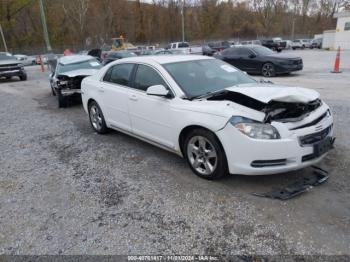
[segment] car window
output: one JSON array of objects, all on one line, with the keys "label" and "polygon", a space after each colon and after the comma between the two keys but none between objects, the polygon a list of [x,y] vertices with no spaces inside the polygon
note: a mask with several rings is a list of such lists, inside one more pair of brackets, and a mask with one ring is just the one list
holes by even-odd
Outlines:
[{"label": "car window", "polygon": [[221,53],[225,56],[231,56],[238,55],[239,49],[237,48],[228,48],[230,49],[226,49]]},{"label": "car window", "polygon": [[185,48],[189,47],[189,44],[184,42],[183,43],[179,43],[178,46],[180,48]]},{"label": "car window", "polygon": [[86,61],[77,62],[69,64],[65,64],[59,63],[57,67],[57,72],[60,74],[71,71],[75,70],[86,69],[100,69],[102,66],[99,61],[94,58],[93,59],[85,60]]},{"label": "car window", "polygon": [[139,65],[136,72],[134,83],[134,88],[139,90],[146,91],[148,87],[155,85],[162,85],[166,87],[167,87],[166,83],[165,82],[161,76],[153,69],[148,66],[143,65]]},{"label": "car window", "polygon": [[130,83],[130,79],[131,73],[133,69],[134,64],[118,64],[120,65],[116,65],[110,68],[105,75],[103,80],[107,82],[109,82],[125,86],[131,86]]},{"label": "car window", "polygon": [[15,57],[8,53],[1,53],[0,56],[0,60],[17,59]]},{"label": "car window", "polygon": [[349,31],[350,29],[350,22],[345,22],[344,27],[344,31]]},{"label": "car window", "polygon": [[251,49],[245,48],[239,48],[239,51],[238,52],[240,56],[248,56],[253,53],[249,50]]},{"label": "car window", "polygon": [[250,83],[256,83],[256,81],[230,65],[218,59],[202,59],[198,60],[162,64],[164,67],[187,96],[187,97],[191,98],[211,92],[222,90],[226,88]]}]

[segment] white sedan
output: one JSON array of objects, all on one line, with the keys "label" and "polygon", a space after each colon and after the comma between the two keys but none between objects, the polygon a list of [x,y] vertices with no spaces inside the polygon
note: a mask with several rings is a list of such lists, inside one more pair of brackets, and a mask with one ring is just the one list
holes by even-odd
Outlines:
[{"label": "white sedan", "polygon": [[257,82],[236,68],[219,60],[202,56],[158,56],[136,57],[122,59],[105,66],[95,75],[85,78],[82,83],[82,98],[84,109],[88,114],[93,129],[98,133],[104,134],[111,128],[131,135],[184,157],[195,174],[201,177],[211,179],[218,178],[228,173],[254,175],[279,173],[299,169],[314,164],[322,159],[333,145],[333,118],[329,107],[319,99],[319,94],[315,90],[293,87],[284,87]]}]

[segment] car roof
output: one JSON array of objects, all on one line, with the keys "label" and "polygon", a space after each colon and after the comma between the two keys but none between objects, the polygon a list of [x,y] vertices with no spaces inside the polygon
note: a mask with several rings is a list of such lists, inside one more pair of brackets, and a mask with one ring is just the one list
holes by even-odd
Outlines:
[{"label": "car roof", "polygon": [[92,59],[94,59],[94,57],[87,55],[71,55],[67,56],[64,56],[59,59],[59,63],[64,65],[69,64],[81,62],[86,61]]},{"label": "car roof", "polygon": [[160,56],[143,56],[135,57],[123,58],[123,61],[134,62],[136,63],[141,62],[139,63],[146,62],[154,62],[159,64],[163,64],[179,62],[191,61],[198,60],[213,59],[215,58],[205,56],[197,55],[164,55]]}]

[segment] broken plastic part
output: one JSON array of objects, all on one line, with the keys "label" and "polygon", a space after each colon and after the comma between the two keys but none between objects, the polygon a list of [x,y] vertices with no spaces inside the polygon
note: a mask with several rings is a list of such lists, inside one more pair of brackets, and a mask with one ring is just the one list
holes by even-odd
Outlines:
[{"label": "broken plastic part", "polygon": [[264,193],[252,193],[252,195],[269,198],[283,200],[287,200],[297,196],[310,190],[315,186],[322,184],[328,180],[329,176],[327,171],[321,168],[315,166],[311,166],[314,170],[312,175],[306,176],[297,181],[292,183],[284,188],[275,189],[275,190]]},{"label": "broken plastic part", "polygon": [[207,98],[207,100],[212,101],[216,101],[227,100],[247,107],[261,112],[265,113],[265,117],[263,122],[267,123],[271,123],[271,121],[288,122],[295,122],[301,120],[307,116],[313,111],[320,107],[322,103],[320,99],[315,100],[307,103],[285,102],[276,101],[272,100],[267,103],[265,103],[241,93],[231,91],[229,92],[224,92],[214,95],[211,97]]}]

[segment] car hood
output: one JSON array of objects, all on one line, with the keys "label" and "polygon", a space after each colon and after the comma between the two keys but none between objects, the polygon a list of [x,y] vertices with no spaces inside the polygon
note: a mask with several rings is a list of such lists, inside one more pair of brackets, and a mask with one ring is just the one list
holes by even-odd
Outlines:
[{"label": "car hood", "polygon": [[0,65],[15,65],[20,64],[20,61],[13,59],[7,59],[5,60],[0,60]]},{"label": "car hood", "polygon": [[90,76],[94,74],[100,70],[97,69],[80,69],[76,70],[66,72],[62,73],[61,73],[58,75],[70,77],[83,76]]},{"label": "car hood", "polygon": [[284,102],[291,103],[308,103],[315,100],[319,98],[319,93],[315,90],[298,87],[292,87],[280,86],[271,84],[245,84],[247,85],[242,85],[235,87],[226,88],[226,90],[242,94],[248,96],[266,104],[272,101]]}]

